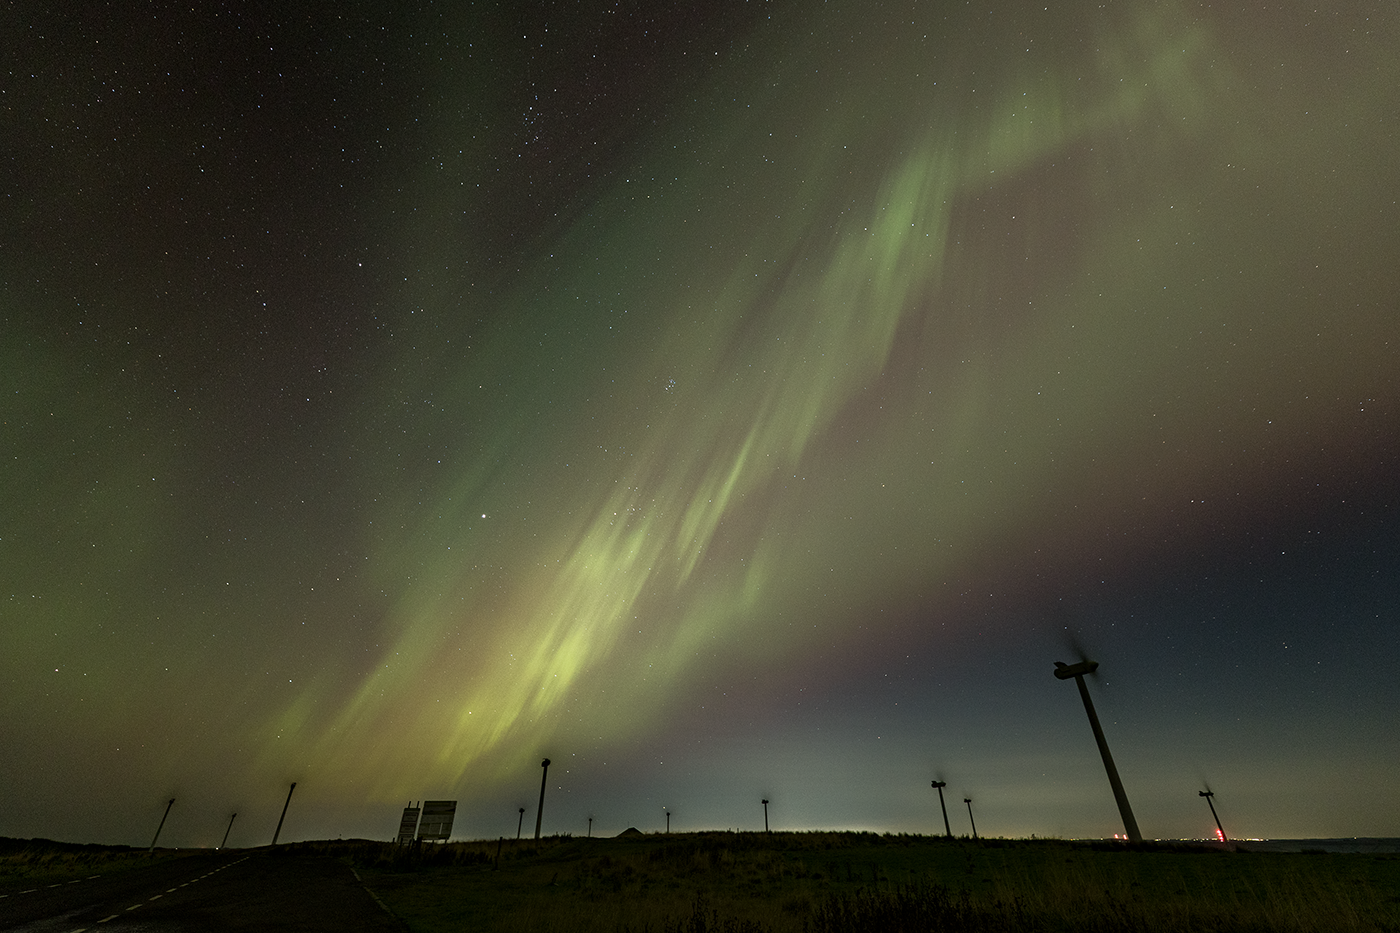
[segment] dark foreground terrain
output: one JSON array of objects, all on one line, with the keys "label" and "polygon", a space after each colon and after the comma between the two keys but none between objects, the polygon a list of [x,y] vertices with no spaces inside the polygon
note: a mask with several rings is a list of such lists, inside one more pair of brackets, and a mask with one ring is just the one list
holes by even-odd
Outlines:
[{"label": "dark foreground terrain", "polygon": [[374,842],[338,851],[355,862],[369,887],[414,931],[617,931],[673,933],[839,933],[869,931],[1400,931],[1400,855],[1253,853],[1215,847],[1011,840],[970,840],[849,833],[703,833],[603,839],[557,838],[540,841],[462,843],[410,852]]},{"label": "dark foreground terrain", "polygon": [[403,931],[405,927],[372,898],[346,861],[311,851],[253,850],[179,854],[163,851],[152,857],[143,852],[37,843],[0,848],[0,930],[66,933],[87,929],[109,933],[140,931],[229,933],[236,931],[302,931],[308,933],[339,931]]},{"label": "dark foreground terrain", "polygon": [[473,842],[410,849],[366,840],[299,843],[268,849],[182,854],[76,848],[46,852],[37,842],[21,856],[0,846],[0,930],[50,931],[110,930],[352,930],[709,933],[913,933],[917,931],[1316,931],[1400,931],[1400,855],[1226,851],[1218,847],[1144,846],[1047,840],[964,840],[857,833],[725,833],[590,839],[558,837],[535,842]]}]

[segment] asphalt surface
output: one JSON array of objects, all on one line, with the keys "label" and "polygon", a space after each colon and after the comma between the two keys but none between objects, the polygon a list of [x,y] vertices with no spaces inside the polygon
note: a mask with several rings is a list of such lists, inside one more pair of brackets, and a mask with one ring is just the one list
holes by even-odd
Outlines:
[{"label": "asphalt surface", "polygon": [[139,868],[118,870],[61,883],[0,892],[0,930],[28,933],[134,933],[139,930],[154,933],[257,931],[404,933],[407,927],[390,915],[362,885],[349,866],[332,858],[307,854],[258,850],[194,855]]}]

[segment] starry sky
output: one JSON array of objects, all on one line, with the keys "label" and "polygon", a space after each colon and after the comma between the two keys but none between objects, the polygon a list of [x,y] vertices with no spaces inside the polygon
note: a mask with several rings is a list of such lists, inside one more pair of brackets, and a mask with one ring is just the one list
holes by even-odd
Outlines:
[{"label": "starry sky", "polygon": [[1103,665],[1090,688],[1143,835],[1174,839],[1214,834],[1200,790],[1210,786],[1227,833],[1248,837],[1400,836],[1400,317],[1400,8],[1387,2],[817,2],[448,4],[11,5],[0,26],[0,655],[0,835],[147,845],[172,797],[162,845],[214,845],[267,844],[295,780],[282,840],[392,835],[409,800],[458,799],[458,838],[530,833],[546,756],[545,834],[674,829],[762,829],[764,797],[773,828],[941,832],[935,777],[945,780],[953,832],[967,834],[966,796],[983,835],[1099,837],[1123,831],[1076,689],[1051,672],[1083,651]]}]

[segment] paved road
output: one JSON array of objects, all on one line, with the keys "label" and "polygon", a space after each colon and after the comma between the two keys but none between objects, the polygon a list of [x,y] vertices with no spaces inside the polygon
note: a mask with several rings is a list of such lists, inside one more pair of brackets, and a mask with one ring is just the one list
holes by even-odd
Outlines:
[{"label": "paved road", "polygon": [[296,931],[300,933],[329,933],[350,930],[371,933],[403,933],[405,926],[389,915],[360,883],[348,866],[334,859],[309,854],[257,851],[194,855],[140,868],[114,871],[59,884],[0,893],[0,930],[16,933],[138,933],[231,933],[245,931]]}]

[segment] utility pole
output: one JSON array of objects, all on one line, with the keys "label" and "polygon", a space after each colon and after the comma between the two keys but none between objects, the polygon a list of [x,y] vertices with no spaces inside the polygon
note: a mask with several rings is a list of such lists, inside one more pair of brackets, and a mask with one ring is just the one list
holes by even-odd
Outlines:
[{"label": "utility pole", "polygon": [[519,813],[520,814],[518,824],[517,839],[519,841],[523,827],[523,816],[525,812],[525,808],[520,806]]}]

